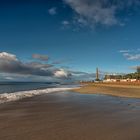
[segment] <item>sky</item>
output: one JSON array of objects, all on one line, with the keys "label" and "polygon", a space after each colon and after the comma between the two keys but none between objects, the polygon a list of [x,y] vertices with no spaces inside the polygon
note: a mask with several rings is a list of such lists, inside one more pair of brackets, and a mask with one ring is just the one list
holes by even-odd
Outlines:
[{"label": "sky", "polygon": [[135,72],[136,66],[140,66],[140,0],[66,0],[2,0],[0,2],[0,80],[17,81],[57,81],[88,80],[92,80],[95,76],[96,67],[98,67],[101,74],[113,73],[124,73]]}]

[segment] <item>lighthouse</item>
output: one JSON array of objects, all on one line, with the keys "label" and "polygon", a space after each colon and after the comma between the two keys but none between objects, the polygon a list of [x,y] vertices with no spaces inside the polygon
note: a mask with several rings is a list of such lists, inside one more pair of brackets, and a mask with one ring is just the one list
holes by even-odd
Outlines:
[{"label": "lighthouse", "polygon": [[100,69],[96,68],[96,81],[99,81],[99,70]]}]

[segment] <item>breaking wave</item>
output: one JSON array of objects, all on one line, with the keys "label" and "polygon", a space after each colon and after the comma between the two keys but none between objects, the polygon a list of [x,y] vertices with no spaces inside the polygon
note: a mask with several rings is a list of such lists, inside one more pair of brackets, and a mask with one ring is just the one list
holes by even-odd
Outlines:
[{"label": "breaking wave", "polygon": [[72,88],[49,88],[45,89],[39,89],[37,90],[23,91],[11,93],[6,93],[0,94],[0,104],[3,103],[12,101],[16,101],[24,98],[32,97],[38,95],[49,93],[61,91],[64,91],[74,89]]}]

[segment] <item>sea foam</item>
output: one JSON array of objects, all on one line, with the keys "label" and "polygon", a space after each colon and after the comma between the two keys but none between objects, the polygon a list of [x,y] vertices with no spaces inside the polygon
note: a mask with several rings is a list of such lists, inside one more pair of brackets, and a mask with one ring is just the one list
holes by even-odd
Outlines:
[{"label": "sea foam", "polygon": [[0,104],[3,103],[12,101],[16,101],[24,98],[32,97],[38,95],[49,93],[61,91],[64,91],[74,89],[72,88],[49,88],[45,89],[41,89],[35,90],[26,91],[22,91],[11,93],[6,93],[0,94]]}]

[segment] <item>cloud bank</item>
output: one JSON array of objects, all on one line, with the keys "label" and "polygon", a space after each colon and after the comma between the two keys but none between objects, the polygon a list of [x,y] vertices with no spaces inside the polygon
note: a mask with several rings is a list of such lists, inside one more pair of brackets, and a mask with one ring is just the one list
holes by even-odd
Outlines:
[{"label": "cloud bank", "polygon": [[67,82],[71,82],[83,80],[94,80],[95,78],[95,73],[91,73],[76,71],[55,67],[58,65],[49,64],[47,60],[48,60],[48,56],[46,55],[34,54],[33,53],[32,58],[37,59],[37,61],[28,62],[24,62],[18,59],[16,55],[9,53],[5,52],[1,52],[0,55],[0,74],[1,80],[6,80],[10,81],[15,80],[21,81],[19,80],[26,81],[28,78],[28,80],[39,81],[56,81]]},{"label": "cloud bank", "polygon": [[[0,73],[6,73],[13,74],[26,75],[43,76],[47,77],[62,78],[68,78],[68,76],[69,76],[67,72],[61,69],[55,68],[53,65],[41,63],[42,62],[33,62],[25,63],[19,60],[16,56],[16,55],[5,52],[1,52],[0,55]],[[44,56],[43,57],[40,55],[33,55],[36,57],[33,57],[41,60],[46,60]]]}]

